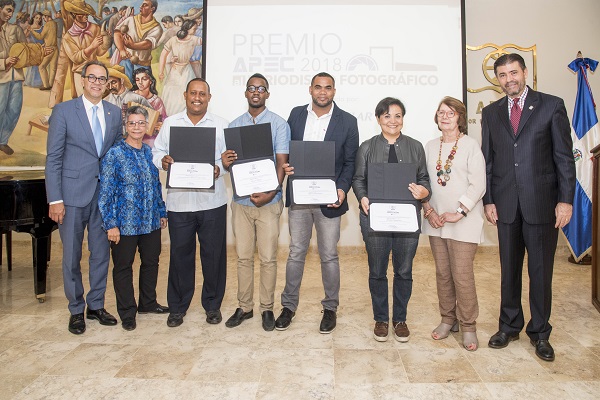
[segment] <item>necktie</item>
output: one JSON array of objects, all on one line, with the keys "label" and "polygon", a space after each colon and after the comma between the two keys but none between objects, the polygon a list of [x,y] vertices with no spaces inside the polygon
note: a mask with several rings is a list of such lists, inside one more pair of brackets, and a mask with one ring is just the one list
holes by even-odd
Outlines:
[{"label": "necktie", "polygon": [[511,109],[511,114],[510,119],[511,125],[513,129],[513,133],[516,134],[518,129],[522,111],[518,105],[519,99],[520,98],[516,98],[513,102],[513,105]]},{"label": "necktie", "polygon": [[103,142],[103,138],[102,131],[99,119],[97,114],[98,106],[93,106],[92,109],[93,112],[92,117],[92,130],[95,142],[98,155],[100,155],[102,150]]}]

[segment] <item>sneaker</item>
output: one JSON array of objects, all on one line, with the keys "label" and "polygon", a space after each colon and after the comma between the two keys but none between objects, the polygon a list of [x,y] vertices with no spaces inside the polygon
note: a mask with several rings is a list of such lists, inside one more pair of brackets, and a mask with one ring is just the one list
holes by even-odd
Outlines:
[{"label": "sneaker", "polygon": [[374,334],[374,339],[379,342],[384,342],[388,340],[389,324],[386,322],[377,322],[375,323]]},{"label": "sneaker", "polygon": [[321,334],[328,334],[334,331],[336,326],[336,312],[328,309],[323,309],[323,316],[321,321],[319,330]]},{"label": "sneaker", "polygon": [[400,342],[404,343],[409,341],[410,333],[409,329],[406,323],[407,322],[393,322],[395,339]]},{"label": "sneaker", "polygon": [[287,330],[295,316],[295,312],[286,307],[284,307],[280,315],[275,322],[275,329],[280,331]]}]

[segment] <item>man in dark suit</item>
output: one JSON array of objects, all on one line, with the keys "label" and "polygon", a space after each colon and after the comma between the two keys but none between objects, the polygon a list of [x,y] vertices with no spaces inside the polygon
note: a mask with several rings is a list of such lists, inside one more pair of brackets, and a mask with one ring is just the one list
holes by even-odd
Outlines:
[{"label": "man in dark suit", "polygon": [[[101,99],[109,76],[105,66],[97,61],[87,62],[82,70],[80,79],[83,86],[83,96],[55,105],[49,121],[46,168],[46,187],[50,218],[57,222],[63,247],[63,272],[64,288],[71,314],[68,328],[72,334],[81,334],[85,332],[84,310],[87,302],[87,319],[97,319],[102,325],[117,325],[116,319],[104,309],[104,302],[109,260],[109,244],[98,207],[99,175],[100,161],[110,147],[122,137],[121,109]],[[88,231],[89,265],[89,277],[90,289],[84,301],[81,269],[82,243],[86,226]]]},{"label": "man in dark suit", "polygon": [[519,339],[519,332],[525,327],[521,299],[523,262],[526,249],[528,254],[529,296],[531,319],[527,324],[526,331],[538,357],[546,361],[553,361],[555,357],[549,338],[552,327],[549,322],[551,312],[553,264],[559,230],[570,221],[575,187],[575,170],[569,122],[563,100],[557,97],[535,91],[526,86],[527,70],[523,58],[517,54],[505,54],[494,63],[494,71],[500,86],[507,96],[484,108],[482,114],[482,148],[486,161],[487,191],[483,199],[486,217],[492,224],[497,225],[501,267],[501,306],[499,322],[499,331],[489,339],[489,348],[505,348],[511,341]]},{"label": "man in dark suit", "polygon": [[[290,250],[286,268],[286,285],[281,297],[283,309],[276,321],[276,330],[286,330],[294,317],[299,301],[299,294],[304,268],[306,254],[310,243],[313,225],[316,229],[325,297],[322,301],[323,309],[323,316],[320,326],[320,332],[325,334],[333,332],[336,325],[336,313],[339,302],[340,272],[337,245],[340,235],[340,225],[341,217],[348,209],[346,197],[351,185],[354,172],[354,162],[359,143],[359,136],[356,118],[338,107],[333,101],[335,94],[335,80],[329,73],[321,72],[313,77],[309,91],[312,98],[311,104],[296,107],[291,111],[288,121],[291,131],[291,140],[318,141],[335,141],[335,179],[339,202],[325,206],[308,206],[290,205],[289,183],[286,192],[286,205],[289,209]],[[293,174],[293,167],[288,164],[283,164],[287,175]]]}]

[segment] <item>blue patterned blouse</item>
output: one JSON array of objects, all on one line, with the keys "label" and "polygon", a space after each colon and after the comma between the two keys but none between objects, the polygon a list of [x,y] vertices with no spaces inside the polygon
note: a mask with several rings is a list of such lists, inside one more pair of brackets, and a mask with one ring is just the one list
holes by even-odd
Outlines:
[{"label": "blue patterned blouse", "polygon": [[103,221],[103,229],[108,230],[118,226],[121,235],[128,236],[146,234],[160,228],[160,218],[166,218],[167,216],[165,204],[162,197],[162,187],[160,182],[158,169],[153,165],[151,148],[144,143],[141,149],[134,148],[122,140],[113,146],[106,154],[101,163],[100,176],[99,208]]}]

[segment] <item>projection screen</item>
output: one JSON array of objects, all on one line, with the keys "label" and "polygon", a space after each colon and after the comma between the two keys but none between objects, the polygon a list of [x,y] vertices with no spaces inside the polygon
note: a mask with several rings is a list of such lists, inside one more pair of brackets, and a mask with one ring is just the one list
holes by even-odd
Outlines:
[{"label": "projection screen", "polygon": [[358,118],[361,141],[381,132],[374,117],[374,109],[378,101],[387,96],[401,98],[407,111],[402,132],[423,142],[440,135],[432,119],[440,98],[449,95],[463,100],[465,94],[463,9],[464,1],[458,0],[417,1],[349,0],[294,1],[252,0],[207,0],[206,37],[207,77],[213,95],[210,106],[212,112],[232,120],[247,110],[247,103],[243,95],[248,77],[257,71],[268,77],[271,94],[266,106],[286,119],[294,106],[306,104],[311,101],[308,90],[312,76],[321,71],[329,72],[336,80],[336,104]]}]

